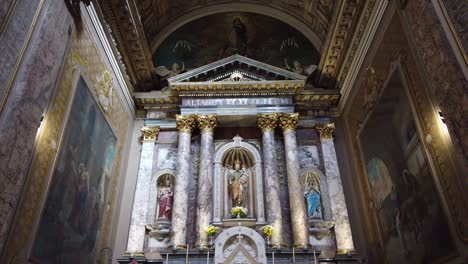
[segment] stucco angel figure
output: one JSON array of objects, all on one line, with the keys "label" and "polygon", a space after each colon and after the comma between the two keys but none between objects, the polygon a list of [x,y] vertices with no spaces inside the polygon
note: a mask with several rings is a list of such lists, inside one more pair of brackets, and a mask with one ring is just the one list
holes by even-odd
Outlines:
[{"label": "stucco angel figure", "polygon": [[164,66],[160,66],[155,68],[156,74],[157,74],[165,79],[172,77],[181,73],[185,71],[185,66],[183,61],[182,63],[182,67],[181,69],[178,63],[173,63],[170,70]]},{"label": "stucco angel figure", "polygon": [[249,172],[246,168],[246,165],[242,166],[242,162],[236,159],[234,169],[227,169],[228,177],[229,191],[231,198],[232,206],[235,207],[237,206],[246,208],[247,194]]},{"label": "stucco angel figure", "polygon": [[291,67],[288,63],[287,58],[285,58],[284,63],[285,61],[285,66],[287,70],[303,75],[308,76],[311,74],[318,68],[317,65],[302,66],[302,65],[298,60],[294,60],[293,63],[293,67]]}]

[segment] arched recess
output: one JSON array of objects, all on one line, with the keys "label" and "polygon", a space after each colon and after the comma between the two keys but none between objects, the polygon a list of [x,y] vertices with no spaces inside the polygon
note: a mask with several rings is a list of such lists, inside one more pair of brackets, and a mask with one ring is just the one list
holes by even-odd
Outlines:
[{"label": "arched recess", "polygon": [[159,197],[158,188],[158,184],[161,176],[170,175],[173,177],[175,184],[175,171],[170,169],[163,169],[158,171],[151,177],[150,186],[150,190],[148,200],[148,208],[147,223],[149,224],[153,223],[157,220],[159,208],[158,207],[158,195]]},{"label": "arched recess", "polygon": [[248,12],[268,16],[279,20],[291,26],[303,34],[312,44],[319,54],[322,46],[322,41],[314,31],[302,21],[294,16],[275,8],[265,5],[250,3],[237,3],[228,3],[211,5],[206,7],[193,10],[179,17],[160,30],[160,31],[154,38],[150,40],[151,53],[153,54],[167,37],[179,28],[186,24],[199,18],[218,13],[231,12]]},{"label": "arched recess", "polygon": [[233,138],[233,142],[229,142],[222,145],[216,150],[214,157],[213,193],[213,223],[218,225],[222,223],[224,205],[223,204],[225,200],[222,196],[225,192],[224,188],[223,169],[222,162],[225,155],[228,151],[234,148],[244,148],[253,156],[254,162],[253,170],[255,171],[255,180],[254,182],[256,191],[254,193],[257,197],[252,197],[255,201],[255,206],[257,221],[258,224],[263,224],[265,221],[263,188],[262,162],[259,150],[253,145],[247,142],[243,142],[241,137],[237,136]]},{"label": "arched recess", "polygon": [[305,190],[306,185],[305,184],[305,178],[306,174],[311,173],[315,174],[319,177],[320,185],[320,194],[322,206],[323,214],[323,220],[330,221],[332,220],[331,206],[328,188],[328,185],[326,177],[323,172],[318,169],[314,167],[307,167],[301,170],[301,179],[304,190]]},{"label": "arched recess", "polygon": [[[254,230],[250,228],[242,226],[236,226],[225,230],[219,234],[214,243],[215,247],[215,263],[226,263],[233,256],[229,255],[223,254],[225,250],[233,244],[237,242],[236,239],[241,240],[241,244],[246,245],[240,250],[244,251],[248,247],[256,251],[255,263],[263,264],[267,263],[266,253],[265,251],[266,247],[265,242],[263,237]],[[239,247],[234,247],[232,251],[235,254]]]}]

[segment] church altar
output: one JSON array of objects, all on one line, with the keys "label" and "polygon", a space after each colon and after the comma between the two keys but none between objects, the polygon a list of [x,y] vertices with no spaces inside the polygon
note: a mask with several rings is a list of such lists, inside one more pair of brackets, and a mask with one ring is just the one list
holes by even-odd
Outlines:
[{"label": "church altar", "polygon": [[353,257],[354,247],[335,149],[333,133],[335,128],[331,117],[326,114],[338,102],[339,94],[336,90],[327,90],[306,86],[306,76],[237,55],[233,55],[213,63],[167,78],[167,90],[135,94],[135,100],[148,111],[142,128],[141,153],[126,254],[119,259],[120,263],[215,263],[338,263],[360,263],[360,259]]}]

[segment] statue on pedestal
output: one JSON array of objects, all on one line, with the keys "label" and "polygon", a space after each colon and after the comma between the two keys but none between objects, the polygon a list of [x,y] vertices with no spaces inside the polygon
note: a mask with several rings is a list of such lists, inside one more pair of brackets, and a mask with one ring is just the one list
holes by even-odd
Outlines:
[{"label": "statue on pedestal", "polygon": [[320,196],[319,187],[311,181],[307,187],[305,192],[304,195],[306,198],[308,213],[308,218],[320,219],[322,218],[321,207]]},{"label": "statue on pedestal", "polygon": [[232,203],[232,207],[246,207],[247,198],[248,176],[248,172],[245,165],[243,166],[241,160],[236,160],[235,163],[234,169],[228,169],[228,177],[229,191],[231,198]]},{"label": "statue on pedestal", "polygon": [[173,185],[170,177],[166,177],[166,179],[164,179],[164,185],[160,187],[159,194],[159,215],[158,219],[165,219],[170,220],[171,218],[172,209],[173,195]]}]

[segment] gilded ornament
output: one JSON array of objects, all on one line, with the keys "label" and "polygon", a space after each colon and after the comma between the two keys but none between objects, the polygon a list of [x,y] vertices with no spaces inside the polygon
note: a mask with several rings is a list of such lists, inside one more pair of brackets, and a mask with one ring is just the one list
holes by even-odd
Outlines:
[{"label": "gilded ornament", "polygon": [[272,113],[274,114],[257,114],[257,121],[258,125],[261,129],[263,132],[272,131],[274,130],[277,125],[278,121],[278,114],[276,113]]},{"label": "gilded ornament", "polygon": [[200,114],[196,116],[196,121],[197,119],[199,129],[204,132],[211,132],[216,128],[217,124],[217,116],[213,114],[207,115],[200,115]]},{"label": "gilded ornament", "polygon": [[145,126],[141,128],[141,131],[143,135],[143,142],[155,142],[157,139],[160,129],[158,126],[150,127]]},{"label": "gilded ornament", "polygon": [[299,113],[288,114],[284,113],[280,113],[279,116],[279,125],[283,131],[284,132],[288,131],[289,130],[295,131],[296,128],[298,123],[299,117]]},{"label": "gilded ornament", "polygon": [[176,115],[176,126],[180,133],[181,132],[186,132],[191,133],[191,132],[195,125],[195,119],[194,115]]},{"label": "gilded ornament", "polygon": [[335,131],[335,127],[334,123],[330,123],[328,124],[316,125],[315,128],[318,133],[319,133],[321,141],[322,140],[334,140],[333,133]]}]

